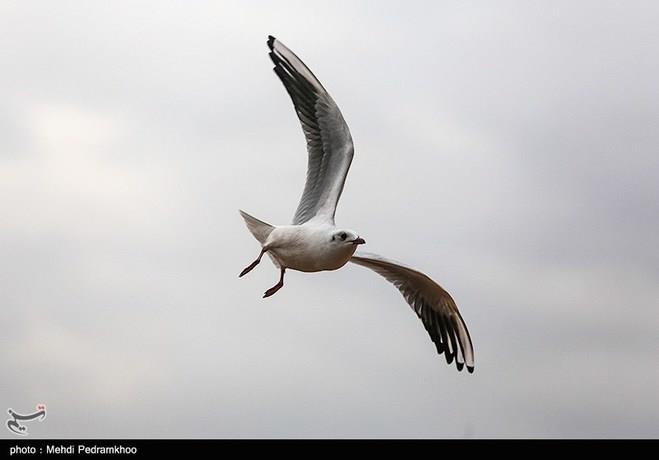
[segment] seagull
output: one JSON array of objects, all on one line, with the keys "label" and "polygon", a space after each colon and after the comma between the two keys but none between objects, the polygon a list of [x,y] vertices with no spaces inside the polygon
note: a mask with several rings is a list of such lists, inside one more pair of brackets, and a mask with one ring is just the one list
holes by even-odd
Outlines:
[{"label": "seagull", "polygon": [[467,327],[452,297],[430,277],[419,271],[375,254],[354,252],[366,242],[357,232],[335,226],[335,213],[353,157],[354,147],[349,129],[336,103],[310,69],[289,49],[272,35],[266,40],[275,71],[291,98],[307,142],[308,167],[305,187],[291,225],[272,225],[239,210],[249,231],[262,246],[258,257],[240,273],[239,277],[244,276],[259,264],[265,253],[280,270],[279,282],[264,292],[264,297],[270,297],[283,287],[286,269],[308,272],[336,270],[350,262],[371,269],[394,285],[422,322],[436,348],[438,354],[443,354],[449,366],[454,360],[459,372],[465,367],[471,374],[474,369],[474,355],[472,342]]}]

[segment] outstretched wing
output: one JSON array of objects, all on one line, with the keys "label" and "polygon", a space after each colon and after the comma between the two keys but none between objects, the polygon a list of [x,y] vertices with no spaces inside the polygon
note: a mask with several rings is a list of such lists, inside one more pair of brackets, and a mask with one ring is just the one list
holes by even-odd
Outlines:
[{"label": "outstretched wing", "polygon": [[439,354],[444,354],[448,365],[455,360],[457,369],[461,371],[465,364],[471,374],[474,369],[474,356],[473,347],[469,333],[455,303],[449,294],[435,282],[423,273],[390,261],[373,254],[360,254],[352,257],[350,261],[373,270],[395,285],[423,323]]},{"label": "outstretched wing", "polygon": [[327,221],[333,224],[337,204],[340,197],[353,156],[354,148],[349,130],[338,107],[329,94],[313,74],[297,56],[279,41],[270,35],[267,44],[271,51],[269,54],[275,65],[274,70],[284,85],[292,100],[306,138],[308,154],[308,166],[306,182],[302,196],[293,220],[293,224],[302,224],[313,219]]}]

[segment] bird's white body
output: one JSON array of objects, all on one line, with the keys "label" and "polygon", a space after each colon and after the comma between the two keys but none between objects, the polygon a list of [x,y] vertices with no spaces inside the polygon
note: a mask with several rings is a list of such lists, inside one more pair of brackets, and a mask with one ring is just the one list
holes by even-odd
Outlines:
[{"label": "bird's white body", "polygon": [[334,226],[309,222],[302,225],[277,226],[272,230],[263,246],[273,258],[279,266],[304,272],[313,272],[335,270],[344,266],[351,258],[357,248],[357,244],[338,244],[332,240],[332,236],[338,229]]}]

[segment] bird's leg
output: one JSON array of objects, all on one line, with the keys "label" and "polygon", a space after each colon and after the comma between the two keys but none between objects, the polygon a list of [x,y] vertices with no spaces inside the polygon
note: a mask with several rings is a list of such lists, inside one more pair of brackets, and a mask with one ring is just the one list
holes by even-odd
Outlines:
[{"label": "bird's leg", "polygon": [[281,267],[280,272],[281,273],[279,282],[277,284],[266,291],[263,297],[264,298],[268,297],[274,294],[284,285],[283,281],[285,272],[285,268]]},{"label": "bird's leg", "polygon": [[249,272],[260,263],[261,259],[263,255],[266,251],[267,249],[263,248],[260,253],[257,259],[244,269],[242,271],[239,275],[240,278]]}]

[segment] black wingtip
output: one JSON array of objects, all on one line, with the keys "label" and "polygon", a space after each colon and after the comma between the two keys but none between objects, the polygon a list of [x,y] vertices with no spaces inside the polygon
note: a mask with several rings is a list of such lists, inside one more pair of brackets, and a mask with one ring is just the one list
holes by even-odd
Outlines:
[{"label": "black wingtip", "polygon": [[472,366],[467,366],[467,369],[470,374],[473,374],[474,372],[474,367]]},{"label": "black wingtip", "polygon": [[274,41],[277,39],[274,36],[270,35],[268,35],[268,39],[267,44],[270,50],[272,50],[274,45]]},{"label": "black wingtip", "polygon": [[458,371],[462,371],[463,367],[464,367],[464,363],[459,362],[456,358],[456,366]]}]

